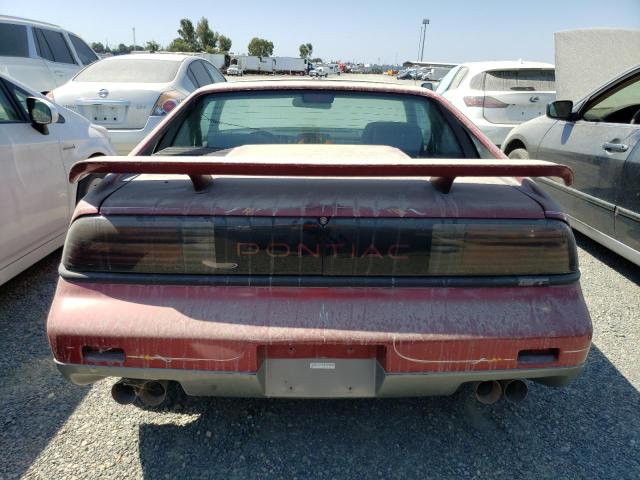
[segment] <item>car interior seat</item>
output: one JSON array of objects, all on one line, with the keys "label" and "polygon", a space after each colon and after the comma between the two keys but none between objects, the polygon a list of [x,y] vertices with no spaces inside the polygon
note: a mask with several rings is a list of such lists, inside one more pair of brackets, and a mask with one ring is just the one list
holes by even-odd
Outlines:
[{"label": "car interior seat", "polygon": [[398,148],[411,157],[419,157],[423,149],[423,144],[422,133],[420,129],[417,125],[403,122],[370,122],[364,129],[362,135],[362,143],[370,145],[386,145]]}]

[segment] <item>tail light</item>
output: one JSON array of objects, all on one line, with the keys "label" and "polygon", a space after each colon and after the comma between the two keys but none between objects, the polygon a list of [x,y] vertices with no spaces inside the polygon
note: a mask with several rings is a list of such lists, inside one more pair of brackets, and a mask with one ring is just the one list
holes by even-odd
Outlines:
[{"label": "tail light", "polygon": [[503,102],[493,97],[489,96],[464,96],[463,99],[466,106],[471,107],[497,108],[505,108],[509,106],[509,104]]},{"label": "tail light", "polygon": [[293,275],[419,277],[448,276],[515,276],[567,274],[577,271],[575,242],[568,224],[558,220],[443,220],[433,219],[343,218],[331,220],[323,229],[316,218],[169,216],[122,216],[109,217],[97,216],[79,218],[71,225],[63,253],[63,265],[70,271],[162,274]]},{"label": "tail light", "polygon": [[152,115],[157,116],[162,116],[167,114],[177,107],[180,102],[184,99],[184,95],[179,92],[175,91],[166,91],[161,94],[158,99],[154,106]]}]

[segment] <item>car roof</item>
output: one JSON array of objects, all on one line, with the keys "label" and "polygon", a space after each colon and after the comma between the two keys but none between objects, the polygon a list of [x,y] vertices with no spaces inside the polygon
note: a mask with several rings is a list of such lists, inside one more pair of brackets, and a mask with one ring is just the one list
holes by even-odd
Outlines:
[{"label": "car roof", "polygon": [[513,61],[494,61],[472,62],[468,62],[460,65],[475,71],[485,71],[501,69],[520,69],[533,68],[537,69],[541,68],[546,69],[553,69],[556,67],[552,64],[543,62],[538,62],[519,60]]},{"label": "car roof", "polygon": [[[180,54],[167,54],[145,53],[130,53],[132,54],[120,55],[115,55],[104,59],[101,61],[110,61],[108,62],[116,61],[124,59],[130,60],[131,59],[135,59],[143,61],[146,60],[165,60],[179,62],[192,58],[198,58],[192,55]],[[205,59],[200,58],[202,60]]]},{"label": "car roof", "polygon": [[0,15],[0,22],[5,23],[9,23],[25,25],[44,26],[42,27],[54,28],[62,30],[66,30],[65,29],[57,25],[45,22],[18,17],[4,15]]}]

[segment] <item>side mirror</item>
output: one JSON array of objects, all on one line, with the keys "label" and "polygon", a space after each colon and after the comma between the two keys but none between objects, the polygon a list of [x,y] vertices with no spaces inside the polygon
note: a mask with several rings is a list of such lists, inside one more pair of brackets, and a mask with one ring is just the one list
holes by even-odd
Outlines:
[{"label": "side mirror", "polygon": [[554,119],[561,120],[571,120],[573,117],[573,102],[568,100],[561,100],[552,102],[547,105],[546,113],[547,117]]},{"label": "side mirror", "polygon": [[32,97],[27,97],[27,107],[29,115],[33,128],[45,135],[49,135],[48,124],[57,123],[59,119],[59,114],[56,107],[48,101],[40,98]]},{"label": "side mirror", "polygon": [[434,90],[434,86],[432,82],[423,82],[421,85],[422,88],[425,88],[432,91]]}]

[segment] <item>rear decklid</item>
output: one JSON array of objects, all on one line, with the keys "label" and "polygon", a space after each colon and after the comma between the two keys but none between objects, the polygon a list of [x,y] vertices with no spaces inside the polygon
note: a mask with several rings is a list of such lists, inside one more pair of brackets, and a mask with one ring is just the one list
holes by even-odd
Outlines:
[{"label": "rear decklid", "polygon": [[[101,202],[100,212],[108,215],[128,213],[160,215],[236,215],[281,216],[317,215],[355,217],[492,218],[542,218],[545,214],[540,204],[517,188],[519,182],[505,176],[559,176],[570,184],[572,176],[568,167],[544,161],[501,159],[412,159],[396,148],[384,146],[336,145],[247,145],[209,156],[99,157],[76,163],[69,174],[72,182],[89,173],[124,173],[139,174]],[[175,174],[191,175],[195,188],[187,177]],[[457,176],[456,187],[448,191]]]},{"label": "rear decklid", "polygon": [[[518,124],[532,119],[544,114],[548,103],[555,100],[555,71],[551,68],[509,68],[488,71],[481,74],[482,88],[484,92],[483,115],[486,120],[492,123],[503,124]],[[475,84],[478,80],[472,79]]]}]

